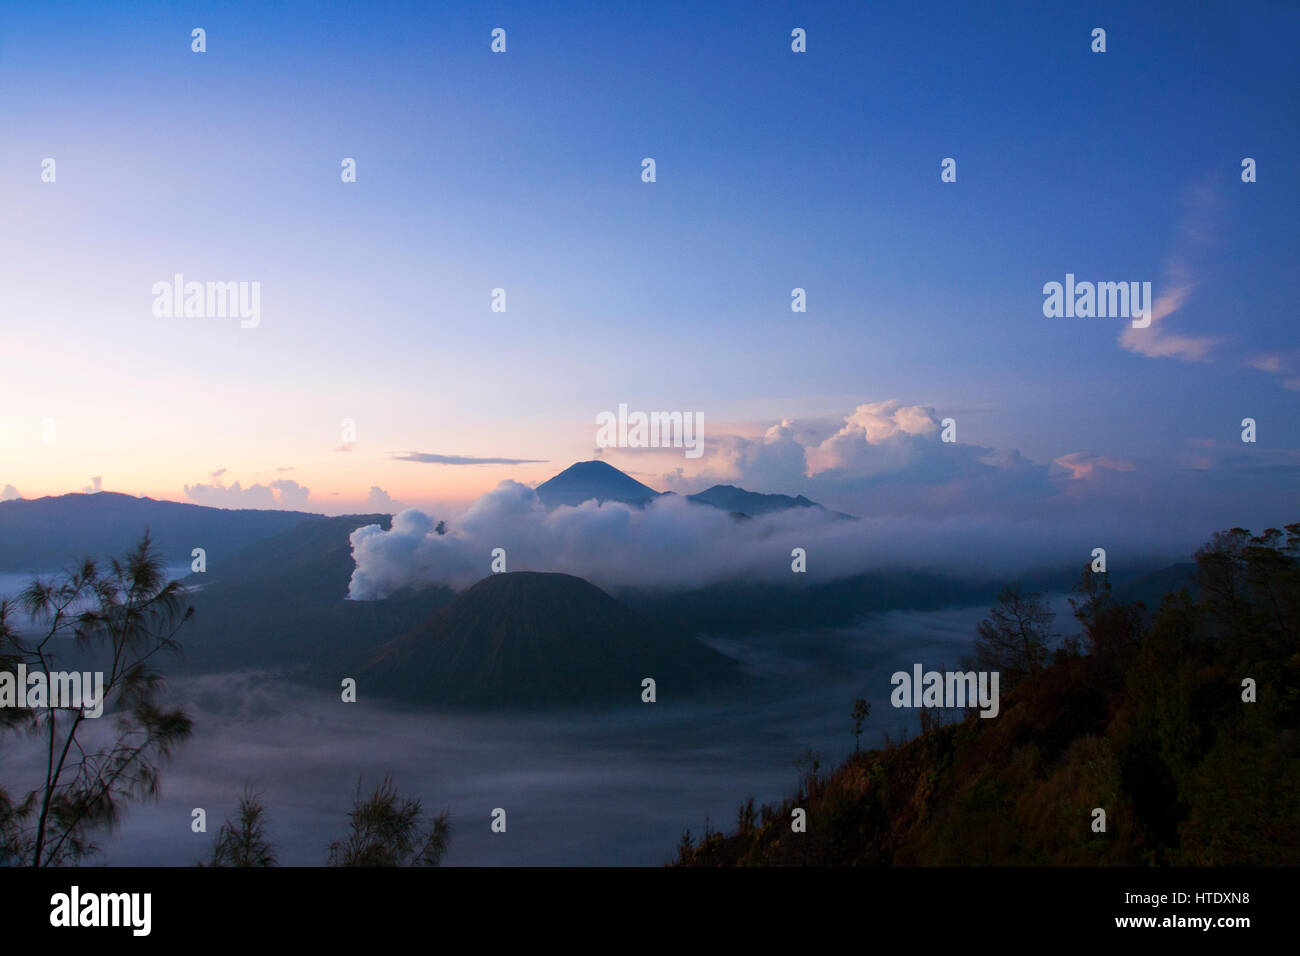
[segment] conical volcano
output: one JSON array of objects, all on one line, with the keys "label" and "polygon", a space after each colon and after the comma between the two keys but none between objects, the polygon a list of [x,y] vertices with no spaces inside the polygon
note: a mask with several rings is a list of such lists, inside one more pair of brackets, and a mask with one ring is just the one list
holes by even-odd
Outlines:
[{"label": "conical volcano", "polygon": [[641,507],[661,494],[603,461],[593,460],[576,463],[536,488],[537,496],[549,510],[562,505],[578,506],[588,500],[621,502]]}]

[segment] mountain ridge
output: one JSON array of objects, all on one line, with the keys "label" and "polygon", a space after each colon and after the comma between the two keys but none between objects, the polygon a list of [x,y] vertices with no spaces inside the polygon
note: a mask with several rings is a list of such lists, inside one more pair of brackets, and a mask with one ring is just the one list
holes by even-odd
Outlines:
[{"label": "mountain ridge", "polygon": [[[639,508],[658,498],[677,495],[671,491],[661,493],[600,459],[575,463],[535,488],[538,497],[549,510],[566,505],[576,507],[589,500],[622,502]],[[753,492],[731,484],[716,484],[703,491],[682,496],[693,503],[715,508],[748,518],[799,508],[829,511],[822,505],[802,495],[794,496]],[[853,516],[837,512],[828,512],[838,517],[849,518]]]},{"label": "mountain ridge", "polygon": [[170,564],[190,563],[192,548],[203,547],[209,559],[225,557],[252,543],[290,529],[304,521],[323,519],[323,514],[273,509],[228,509],[101,491],[0,502],[0,573],[46,572],[90,556],[96,559],[122,554],[136,544],[147,527],[156,548]]}]

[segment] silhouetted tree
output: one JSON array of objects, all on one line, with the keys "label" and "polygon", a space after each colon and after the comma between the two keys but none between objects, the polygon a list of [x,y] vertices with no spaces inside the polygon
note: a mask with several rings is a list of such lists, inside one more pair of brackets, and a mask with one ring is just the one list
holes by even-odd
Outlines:
[{"label": "silhouetted tree", "polygon": [[997,604],[991,609],[989,617],[978,625],[978,636],[975,641],[976,658],[982,668],[1001,672],[1001,683],[1008,689],[1028,676],[1037,675],[1047,658],[1049,645],[1053,637],[1049,629],[1056,615],[1038,593],[1022,593],[1018,586],[1005,586],[998,595]]},{"label": "silhouetted tree", "polygon": [[214,842],[208,862],[199,866],[220,867],[270,867],[278,865],[273,845],[267,840],[265,832],[265,809],[258,794],[246,787],[239,805],[238,820],[228,819],[223,823]]},{"label": "silhouetted tree", "polygon": [[854,723],[855,745],[855,753],[860,752],[860,740],[863,729],[863,725],[870,712],[870,704],[864,699],[860,698],[855,700],[852,712],[852,718]]},{"label": "silhouetted tree", "polygon": [[1238,645],[1262,637],[1271,650],[1281,649],[1300,640],[1300,611],[1296,597],[1300,579],[1300,523],[1285,525],[1286,540],[1280,530],[1271,528],[1256,536],[1242,528],[1216,533],[1209,543],[1196,552],[1196,581],[1201,593],[1201,600],[1209,615],[1206,632],[1215,639]]},{"label": "silhouetted tree", "polygon": [[[87,706],[21,708],[7,714],[0,731],[22,724],[42,740],[45,757],[40,779],[17,801],[0,792],[0,861],[38,866],[72,864],[95,851],[94,832],[116,825],[128,801],[158,796],[161,763],[192,731],[191,719],[180,709],[167,709],[158,702],[163,680],[153,665],[158,654],[180,648],[173,637],[194,612],[185,605],[180,584],[169,581],[146,533],[135,549],[103,570],[91,559],[49,581],[33,580],[15,603],[0,603],[0,647],[6,670],[23,663],[29,674],[42,673],[49,688],[51,671],[103,672],[103,714],[113,713],[113,733],[87,733]],[[15,609],[23,611],[39,629],[35,637],[20,637],[12,621]],[[69,662],[63,659],[70,649],[82,652],[86,659]]]},{"label": "silhouetted tree", "polygon": [[684,831],[677,848],[677,862],[684,863],[689,861],[693,855],[694,847],[693,840],[689,828]]},{"label": "silhouetted tree", "polygon": [[1119,674],[1131,662],[1138,646],[1143,620],[1143,605],[1138,602],[1127,604],[1118,602],[1114,599],[1108,573],[1093,573],[1089,564],[1085,564],[1070,599],[1073,614],[1083,627],[1084,650],[1108,668],[1111,674]]},{"label": "silhouetted tree", "polygon": [[738,833],[747,835],[753,832],[758,818],[758,814],[753,797],[751,796],[738,808],[737,823]]},{"label": "silhouetted tree", "polygon": [[820,754],[810,748],[806,748],[794,762],[795,767],[799,769],[799,785],[801,794],[812,794],[817,790],[821,765]]},{"label": "silhouetted tree", "polygon": [[330,844],[328,865],[333,866],[366,867],[438,866],[448,849],[451,828],[447,811],[435,816],[426,825],[421,822],[422,801],[399,796],[390,778],[386,777],[370,797],[363,799],[359,781],[353,809],[348,812],[349,830],[345,838]]}]

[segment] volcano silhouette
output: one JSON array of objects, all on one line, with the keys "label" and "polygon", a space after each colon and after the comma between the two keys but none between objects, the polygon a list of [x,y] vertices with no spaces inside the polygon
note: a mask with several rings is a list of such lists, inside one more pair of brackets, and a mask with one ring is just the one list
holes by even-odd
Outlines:
[{"label": "volcano silhouette", "polygon": [[421,703],[478,707],[580,707],[624,701],[640,705],[643,678],[655,679],[657,700],[678,699],[737,679],[737,663],[693,638],[675,634],[641,616],[584,579],[560,573],[514,572],[495,574],[480,581],[431,616],[425,624],[385,644],[362,671],[360,685],[377,694]]},{"label": "volcano silhouette", "polygon": [[539,500],[549,509],[563,505],[576,506],[593,499],[600,503],[607,501],[621,502],[641,507],[662,494],[603,461],[593,460],[576,463],[535,488]]}]

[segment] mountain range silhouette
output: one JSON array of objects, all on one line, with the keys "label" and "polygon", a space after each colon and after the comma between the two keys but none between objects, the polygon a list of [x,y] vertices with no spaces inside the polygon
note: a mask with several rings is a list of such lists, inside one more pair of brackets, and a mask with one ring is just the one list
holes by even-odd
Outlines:
[{"label": "mountain range silhouette", "polygon": [[[620,502],[642,508],[654,499],[675,495],[675,492],[659,492],[603,461],[592,460],[576,463],[535,488],[538,497],[548,509],[564,506],[578,506],[589,500]],[[819,504],[801,495],[796,497],[780,494],[763,494],[726,484],[716,484],[703,491],[685,496],[691,502],[721,509],[743,517],[751,517],[796,508],[825,509]]]}]

